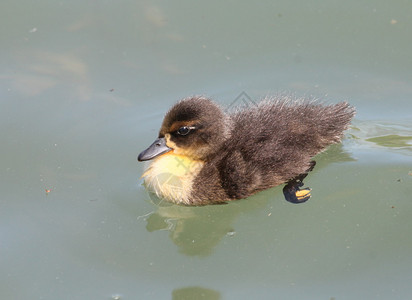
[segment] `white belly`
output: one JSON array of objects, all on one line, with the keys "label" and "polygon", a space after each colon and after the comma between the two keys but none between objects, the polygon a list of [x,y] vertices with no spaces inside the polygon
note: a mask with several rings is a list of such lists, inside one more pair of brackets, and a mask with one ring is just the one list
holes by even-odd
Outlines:
[{"label": "white belly", "polygon": [[193,181],[203,166],[204,163],[200,161],[194,161],[185,156],[177,155],[172,152],[169,152],[154,159],[142,176],[144,177],[145,185],[159,197],[174,203],[186,204],[190,204],[190,196],[191,194]]}]

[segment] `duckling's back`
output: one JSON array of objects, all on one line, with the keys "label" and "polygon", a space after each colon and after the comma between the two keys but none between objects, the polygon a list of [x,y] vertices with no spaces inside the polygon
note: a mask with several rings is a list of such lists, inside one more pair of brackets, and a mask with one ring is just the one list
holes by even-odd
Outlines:
[{"label": "duckling's back", "polygon": [[285,182],[307,171],[312,157],[325,149],[328,145],[339,142],[355,113],[355,109],[345,102],[332,105],[324,105],[316,101],[293,100],[286,98],[284,99],[266,99],[253,107],[231,114],[233,125],[231,137],[224,146],[226,155],[219,160],[219,166],[221,181],[230,198],[244,198],[256,192]]}]

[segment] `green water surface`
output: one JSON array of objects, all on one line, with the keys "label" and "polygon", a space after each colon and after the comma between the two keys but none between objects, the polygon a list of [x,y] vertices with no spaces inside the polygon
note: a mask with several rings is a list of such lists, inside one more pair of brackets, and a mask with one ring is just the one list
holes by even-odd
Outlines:
[{"label": "green water surface", "polygon": [[[2,139],[0,151],[0,299],[327,299],[409,299],[412,292],[412,123],[412,1],[406,1],[219,1],[19,1],[3,0],[0,6],[0,135]],[[224,105],[230,105],[244,91],[254,102],[263,96],[284,93],[317,98],[333,103],[346,100],[357,108],[357,115],[343,142],[316,157],[317,165],[304,182],[312,188],[312,198],[304,204],[294,205],[284,201],[281,186],[260,193],[252,197],[225,205],[198,207],[167,206],[145,190],[140,179],[144,166],[135,159],[155,138],[165,112],[176,100],[189,95],[204,94]]]}]

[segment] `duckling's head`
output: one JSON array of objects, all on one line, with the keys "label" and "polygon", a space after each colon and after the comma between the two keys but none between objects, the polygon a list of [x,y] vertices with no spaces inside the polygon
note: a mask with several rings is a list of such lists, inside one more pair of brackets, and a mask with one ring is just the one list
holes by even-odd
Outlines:
[{"label": "duckling's head", "polygon": [[229,117],[222,111],[218,105],[209,99],[204,97],[195,96],[183,99],[174,105],[167,113],[164,118],[158,137],[151,146],[138,155],[138,160],[141,161],[149,160],[171,151],[175,154],[185,156],[192,160],[198,160],[205,161],[215,153],[230,135],[230,124]]}]

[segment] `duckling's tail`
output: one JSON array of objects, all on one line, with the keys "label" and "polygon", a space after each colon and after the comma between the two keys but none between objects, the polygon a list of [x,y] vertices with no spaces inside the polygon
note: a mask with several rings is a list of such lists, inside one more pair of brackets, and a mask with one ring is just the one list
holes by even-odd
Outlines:
[{"label": "duckling's tail", "polygon": [[313,130],[318,138],[322,148],[330,144],[340,142],[343,135],[344,130],[348,129],[351,121],[356,112],[355,108],[351,106],[346,102],[340,102],[340,103],[318,107],[318,118],[314,122]]}]

